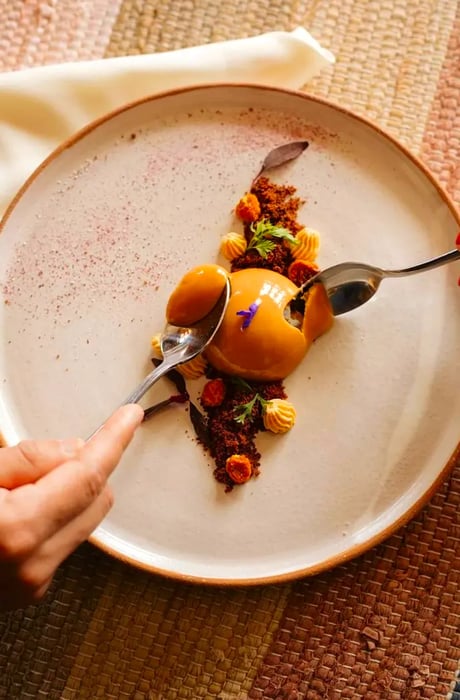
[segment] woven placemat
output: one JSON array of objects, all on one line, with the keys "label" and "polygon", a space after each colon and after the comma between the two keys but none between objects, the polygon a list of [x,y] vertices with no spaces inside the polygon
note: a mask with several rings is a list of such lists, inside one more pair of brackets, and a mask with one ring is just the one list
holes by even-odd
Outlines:
[{"label": "woven placemat", "polygon": [[[130,568],[85,544],[61,567],[43,604],[0,617],[0,700],[48,699],[52,700],[217,698],[221,700],[279,698],[286,700],[356,698],[379,699],[460,698],[460,684],[454,685],[460,658],[460,467],[458,463],[447,481],[417,518],[393,537],[355,561],[314,578],[287,585],[233,590],[209,589],[167,581]],[[425,160],[460,204],[460,6],[455,0],[183,0],[0,0],[0,68],[7,70],[52,62],[164,50],[303,25],[338,56],[337,64],[308,86],[310,90],[375,119]]]}]

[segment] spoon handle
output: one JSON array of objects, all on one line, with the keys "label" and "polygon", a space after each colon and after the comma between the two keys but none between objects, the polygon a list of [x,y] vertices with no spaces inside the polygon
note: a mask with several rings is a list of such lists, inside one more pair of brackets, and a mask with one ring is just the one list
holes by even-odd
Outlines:
[{"label": "spoon handle", "polygon": [[161,364],[154,368],[134,390],[129,395],[121,404],[124,405],[131,403],[137,403],[142,397],[151,387],[151,386],[165,374],[174,366],[178,363],[174,362],[169,362],[164,360]]},{"label": "spoon handle", "polygon": [[[150,372],[145,378],[131,393],[122,403],[121,405],[125,405],[131,403],[137,403],[153,384],[158,380],[172,368],[179,363],[170,360],[168,361],[164,361]],[[88,442],[98,431],[102,425],[98,429],[92,432],[87,439]]]},{"label": "spoon handle", "polygon": [[460,259],[460,250],[454,249],[442,255],[418,264],[414,266],[398,270],[382,270],[384,277],[394,277],[411,275],[441,266]]}]

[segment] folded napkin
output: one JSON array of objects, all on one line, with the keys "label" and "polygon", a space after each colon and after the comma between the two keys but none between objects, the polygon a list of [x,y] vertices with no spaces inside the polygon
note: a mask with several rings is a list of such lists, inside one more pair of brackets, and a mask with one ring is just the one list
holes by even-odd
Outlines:
[{"label": "folded napkin", "polygon": [[302,27],[290,32],[271,32],[251,38],[222,42],[170,52],[46,66],[0,74],[0,217],[10,200],[25,180],[43,159],[61,142],[90,121],[127,102],[167,89],[212,82],[251,82],[291,88],[301,88],[327,64],[334,62],[334,56],[324,48]]}]

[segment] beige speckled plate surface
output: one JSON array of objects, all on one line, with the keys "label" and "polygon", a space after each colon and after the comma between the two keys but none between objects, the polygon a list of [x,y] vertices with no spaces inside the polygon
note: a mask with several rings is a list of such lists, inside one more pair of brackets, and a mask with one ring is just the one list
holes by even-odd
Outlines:
[{"label": "beige speckled plate surface", "polygon": [[[387,267],[408,265],[451,248],[459,225],[458,215],[428,174],[388,137],[347,112],[307,96],[263,88],[212,86],[161,96],[127,108],[89,128],[53,155],[24,188],[5,218],[0,239],[0,281],[3,300],[0,309],[0,428],[7,444],[22,438],[89,434],[150,368],[149,337],[162,326],[165,302],[176,281],[191,265],[218,260],[219,236],[236,226],[231,211],[271,147],[291,139],[308,138],[312,144],[301,158],[276,172],[277,181],[294,184],[305,201],[300,220],[322,232],[321,266],[353,258]],[[258,442],[263,455],[261,477],[227,495],[212,477],[212,465],[196,443],[184,407],[176,407],[143,426],[113,478],[116,506],[92,538],[99,546],[137,565],[178,577],[232,584],[282,579],[317,571],[361,552],[410,517],[440,482],[459,439],[460,401],[456,378],[460,348],[460,295],[456,282],[460,267],[456,265],[420,276],[384,283],[375,300],[337,322],[331,332],[317,342],[300,368],[285,383],[299,416],[294,431],[282,437],[264,435]],[[167,381],[150,391],[150,404],[170,393]]]}]

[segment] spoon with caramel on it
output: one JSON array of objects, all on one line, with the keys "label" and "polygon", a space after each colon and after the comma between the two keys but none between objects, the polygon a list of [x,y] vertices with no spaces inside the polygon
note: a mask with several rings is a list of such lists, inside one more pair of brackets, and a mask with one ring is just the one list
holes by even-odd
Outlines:
[{"label": "spoon with caramel on it", "polygon": [[411,267],[397,270],[387,270],[362,263],[348,262],[339,264],[325,269],[312,277],[305,283],[300,288],[296,298],[302,298],[312,285],[319,283],[322,284],[326,292],[334,316],[342,315],[364,304],[374,296],[384,278],[395,278],[415,274],[439,267],[460,259],[460,250],[455,249],[435,258],[423,262]]},{"label": "spoon with caramel on it", "polygon": [[[170,298],[167,310],[167,322],[161,337],[161,346],[163,361],[151,372],[144,379],[125,400],[122,404],[137,403],[156,381],[176,366],[192,360],[204,350],[215,336],[222,322],[230,297],[230,282],[228,277],[222,274],[218,277],[211,268],[216,266],[209,266],[210,270],[205,270],[203,278],[203,288],[208,290],[208,297],[204,296],[199,284],[188,285],[189,278],[199,274],[207,266],[203,266],[185,276]],[[198,291],[194,298],[191,292],[193,287]]]}]

